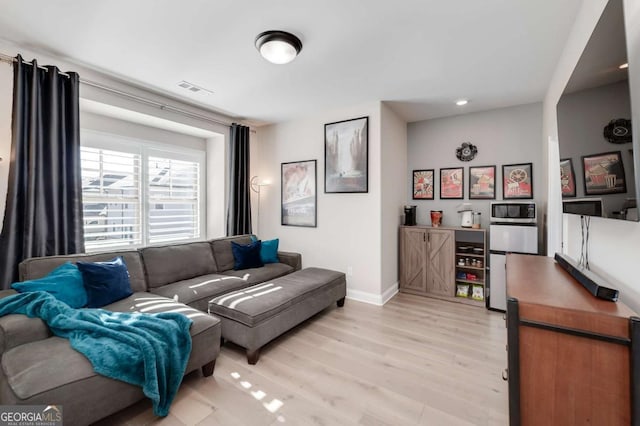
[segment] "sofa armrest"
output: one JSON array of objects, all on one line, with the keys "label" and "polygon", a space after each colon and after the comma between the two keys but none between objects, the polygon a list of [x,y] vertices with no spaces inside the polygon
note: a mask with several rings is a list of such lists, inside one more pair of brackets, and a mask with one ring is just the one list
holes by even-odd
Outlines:
[{"label": "sofa armrest", "polygon": [[300,270],[302,266],[301,253],[288,252],[278,251],[278,257],[280,262],[291,266],[294,268],[294,272]]},{"label": "sofa armrest", "polygon": [[[0,354],[5,352],[12,348],[31,342],[46,339],[52,335],[47,325],[40,318],[30,318],[25,315],[19,314],[10,314],[5,316],[0,317]],[[0,292],[0,298],[3,298],[17,293],[12,290],[4,290]]]}]

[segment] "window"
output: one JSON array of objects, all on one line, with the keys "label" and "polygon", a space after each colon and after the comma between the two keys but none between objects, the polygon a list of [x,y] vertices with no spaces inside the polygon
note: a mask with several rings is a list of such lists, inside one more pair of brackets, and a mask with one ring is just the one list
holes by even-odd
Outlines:
[{"label": "window", "polygon": [[85,247],[88,252],[116,248],[136,247],[167,242],[200,239],[203,234],[204,202],[203,198],[204,152],[182,149],[178,153],[175,147],[168,147],[157,144],[126,139],[122,137],[83,130],[81,153]]}]

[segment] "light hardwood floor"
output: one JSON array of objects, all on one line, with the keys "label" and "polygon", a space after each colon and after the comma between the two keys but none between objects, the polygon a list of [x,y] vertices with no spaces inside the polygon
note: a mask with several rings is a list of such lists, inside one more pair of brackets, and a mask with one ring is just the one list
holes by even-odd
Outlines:
[{"label": "light hardwood floor", "polygon": [[154,418],[147,400],[105,420],[100,424],[155,425],[347,425],[508,425],[507,383],[502,380],[501,373],[506,366],[506,331],[502,315],[481,308],[405,294],[399,294],[382,307],[346,300],[345,307],[328,309],[266,346],[257,365],[248,366],[242,348],[228,344],[222,348],[213,377],[203,378],[199,371],[186,377],[172,406],[170,415],[163,419]]}]

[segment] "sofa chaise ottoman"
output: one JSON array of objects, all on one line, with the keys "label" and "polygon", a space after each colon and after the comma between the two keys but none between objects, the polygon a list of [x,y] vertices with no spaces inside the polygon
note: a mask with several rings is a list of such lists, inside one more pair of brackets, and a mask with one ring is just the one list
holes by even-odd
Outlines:
[{"label": "sofa chaise ottoman", "polygon": [[256,364],[259,358],[260,348],[270,341],[336,302],[338,307],[343,307],[346,293],[346,282],[344,273],[318,268],[307,268],[270,281],[221,295],[209,301],[209,313],[222,319],[222,338],[246,348],[248,364]]}]

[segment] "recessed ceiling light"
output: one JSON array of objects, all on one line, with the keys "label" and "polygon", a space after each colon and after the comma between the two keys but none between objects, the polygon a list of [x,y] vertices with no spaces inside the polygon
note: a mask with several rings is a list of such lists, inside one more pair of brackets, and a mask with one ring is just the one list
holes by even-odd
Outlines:
[{"label": "recessed ceiling light", "polygon": [[458,106],[462,106],[467,104],[468,102],[468,100],[466,99],[461,99],[457,101],[456,100],[456,105]]},{"label": "recessed ceiling light", "polygon": [[628,68],[628,63],[623,63],[625,64],[621,64],[618,68],[620,69],[624,69]]},{"label": "recessed ceiling light", "polygon": [[302,43],[298,37],[290,33],[282,31],[270,30],[272,31],[266,31],[258,35],[255,41],[256,48],[259,50],[261,55],[267,60],[275,64],[285,64],[291,62],[298,54],[302,48]]}]

